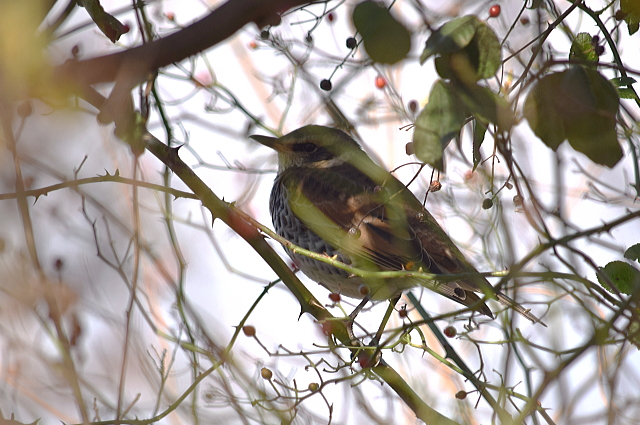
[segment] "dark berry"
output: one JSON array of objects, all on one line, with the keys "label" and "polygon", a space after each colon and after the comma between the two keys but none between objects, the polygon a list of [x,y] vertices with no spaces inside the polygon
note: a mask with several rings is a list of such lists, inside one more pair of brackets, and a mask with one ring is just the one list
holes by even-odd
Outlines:
[{"label": "dark berry", "polygon": [[331,81],[327,79],[323,79],[320,84],[320,88],[325,91],[329,91],[332,89],[332,85]]},{"label": "dark berry", "polygon": [[457,330],[455,327],[451,326],[447,326],[444,330],[444,333],[446,337],[452,338],[456,336],[457,334]]},{"label": "dark berry", "polygon": [[482,204],[482,208],[486,210],[492,208],[493,204],[493,203],[492,199],[488,198],[487,198],[483,200]]},{"label": "dark berry", "polygon": [[455,394],[456,399],[462,400],[466,398],[467,394],[465,391],[460,391]]},{"label": "dark berry", "polygon": [[254,326],[247,325],[242,328],[243,331],[246,336],[251,337],[255,336],[256,332],[256,330]]},{"label": "dark berry", "polygon": [[346,47],[350,49],[352,49],[356,48],[357,44],[357,40],[353,37],[350,37],[346,39]]},{"label": "dark berry", "polygon": [[627,17],[627,13],[621,10],[617,10],[614,15],[614,18],[619,21],[623,20]]}]

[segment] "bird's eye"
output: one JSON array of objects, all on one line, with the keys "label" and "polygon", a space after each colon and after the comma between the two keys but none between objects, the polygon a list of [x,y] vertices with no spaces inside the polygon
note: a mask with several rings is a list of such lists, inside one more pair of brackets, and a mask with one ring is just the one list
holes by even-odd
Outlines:
[{"label": "bird's eye", "polygon": [[312,153],[316,151],[317,149],[317,145],[313,143],[298,143],[293,146],[293,150],[294,152],[305,153]]}]

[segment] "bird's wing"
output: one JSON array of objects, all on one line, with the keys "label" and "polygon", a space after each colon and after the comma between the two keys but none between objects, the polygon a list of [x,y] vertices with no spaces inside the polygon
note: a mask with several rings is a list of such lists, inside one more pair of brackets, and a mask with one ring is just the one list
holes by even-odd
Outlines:
[{"label": "bird's wing", "polygon": [[[296,177],[286,184],[290,193],[289,204],[296,215],[313,231],[337,249],[348,256],[356,267],[377,270],[397,270],[422,268],[426,272],[441,274],[468,272],[476,271],[464,259],[453,243],[431,216],[406,210],[407,196],[414,198],[408,203],[418,202],[410,192],[388,173],[388,178],[401,185],[393,189],[389,187],[384,188],[362,173],[354,172],[353,167],[333,167],[329,169],[315,169],[297,170]],[[441,283],[420,279],[418,283],[453,300],[474,308],[493,318],[491,311],[475,292],[479,292],[478,286],[471,283],[459,282]],[[407,282],[405,288],[418,285]],[[456,254],[464,260],[459,260]]]}]

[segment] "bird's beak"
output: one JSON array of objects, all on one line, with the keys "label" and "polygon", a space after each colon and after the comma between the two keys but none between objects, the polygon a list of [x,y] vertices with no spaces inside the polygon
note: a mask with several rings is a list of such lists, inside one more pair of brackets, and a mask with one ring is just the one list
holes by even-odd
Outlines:
[{"label": "bird's beak", "polygon": [[250,138],[265,146],[266,146],[279,152],[283,152],[283,144],[278,143],[278,138],[274,137],[259,135],[252,135],[248,137]]}]

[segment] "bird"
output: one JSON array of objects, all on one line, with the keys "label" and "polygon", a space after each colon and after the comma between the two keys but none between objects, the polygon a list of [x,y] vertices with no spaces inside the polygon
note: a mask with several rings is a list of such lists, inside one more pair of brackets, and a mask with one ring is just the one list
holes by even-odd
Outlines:
[{"label": "bird", "polygon": [[354,139],[340,129],[316,125],[307,125],[280,137],[257,135],[249,136],[255,141],[276,151],[278,156],[278,169],[270,196],[269,209],[275,231],[278,235],[299,247],[332,258],[361,270],[374,271],[398,271],[409,270],[441,275],[466,273],[468,277],[453,281],[441,281],[412,276],[385,278],[363,278],[327,263],[316,260],[285,246],[285,250],[300,271],[332,292],[363,301],[359,308],[370,301],[398,299],[403,291],[420,285],[493,319],[494,314],[481,297],[493,298],[535,323],[544,323],[527,309],[493,287],[464,256],[436,220],[409,189],[392,174],[374,162]]}]

